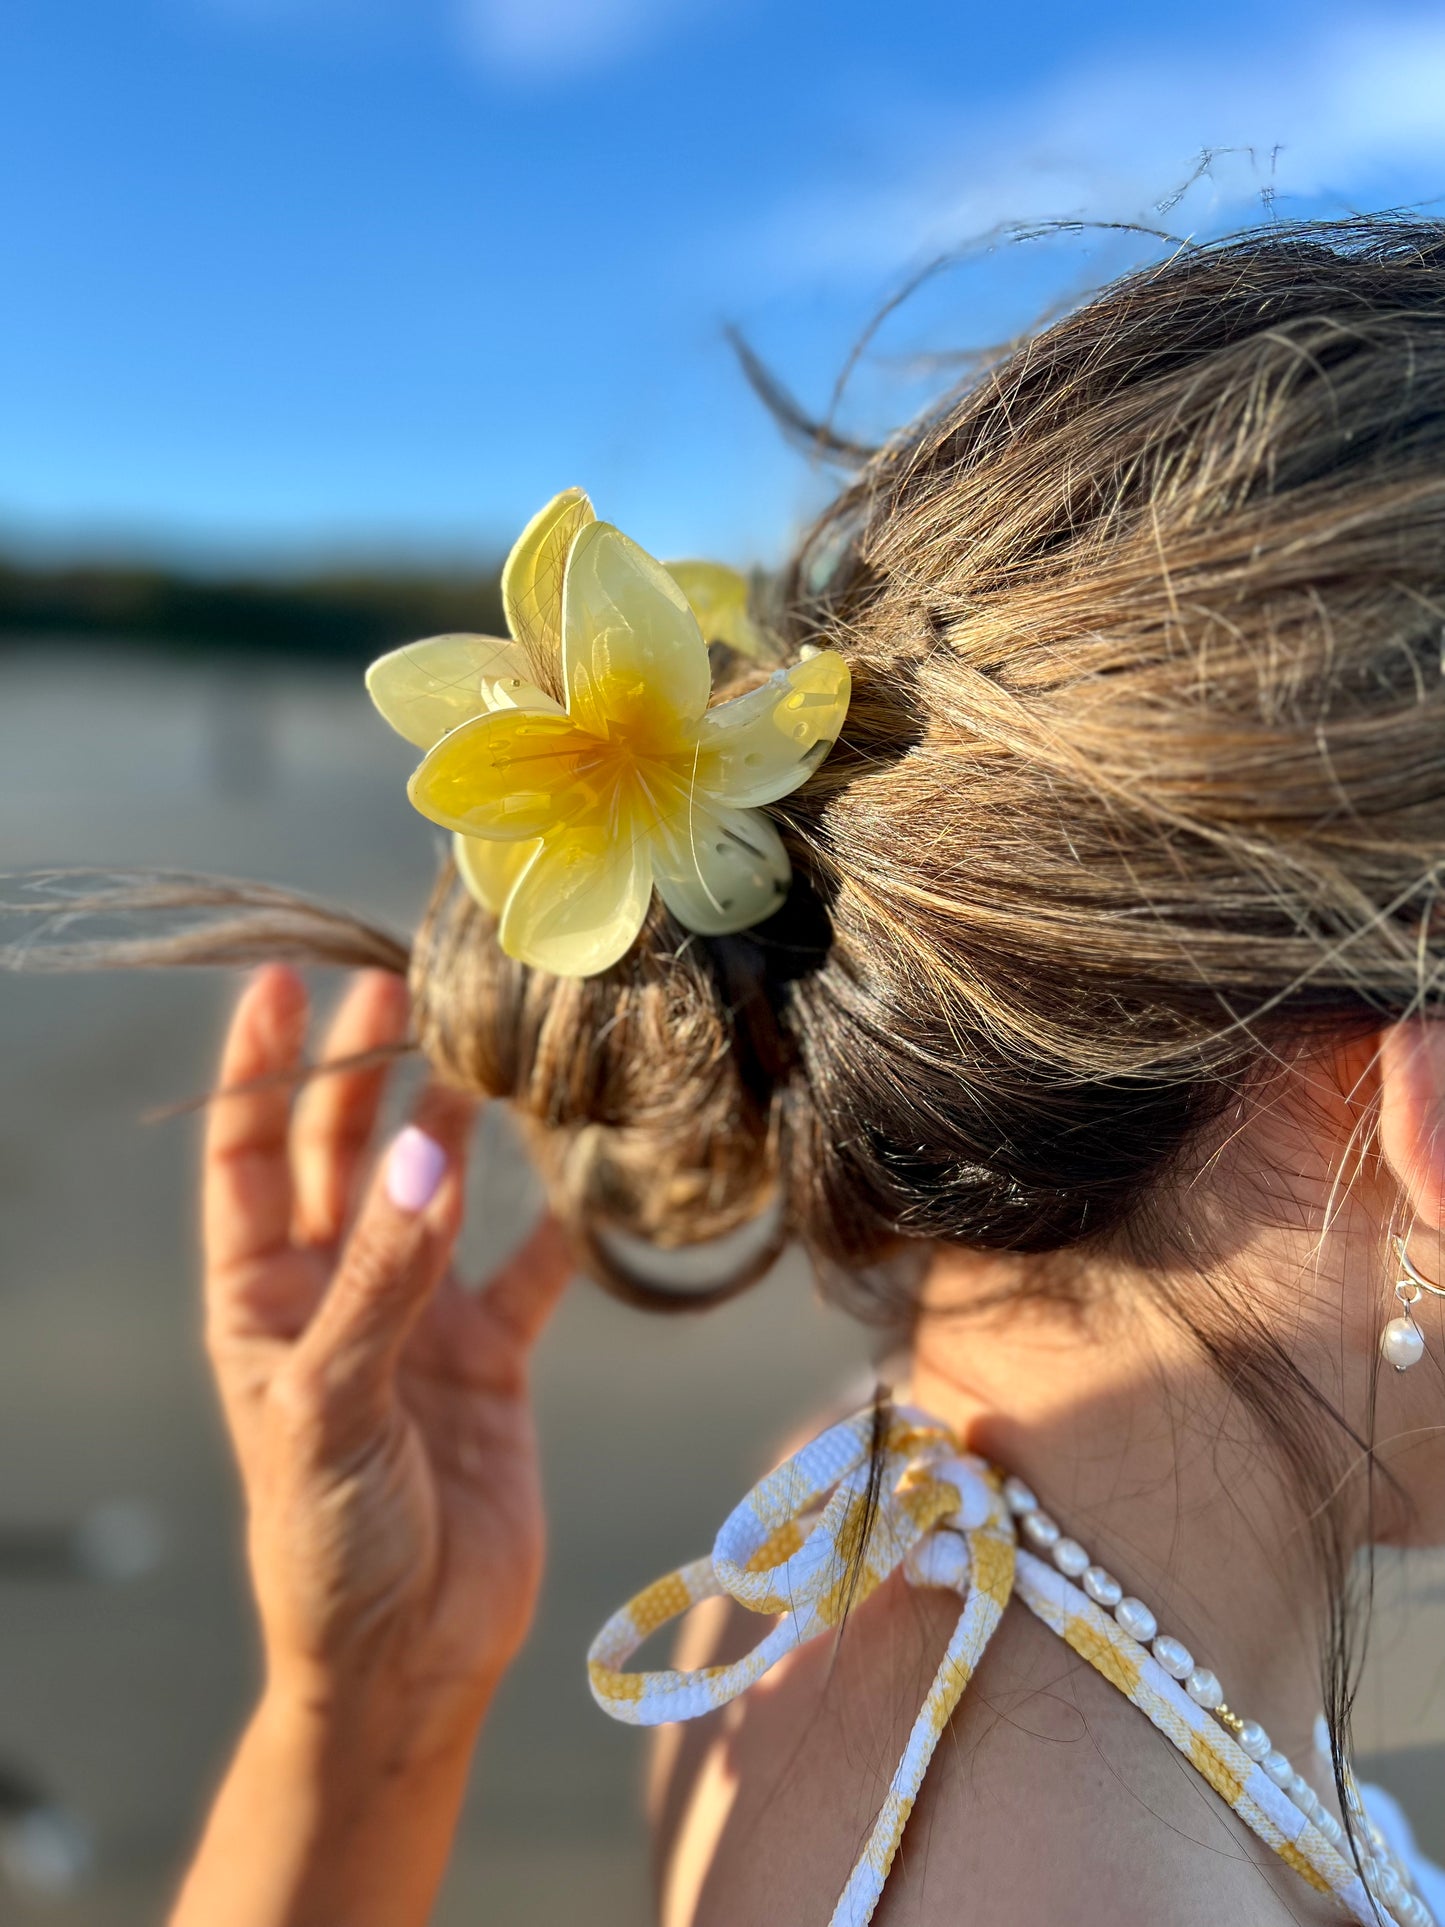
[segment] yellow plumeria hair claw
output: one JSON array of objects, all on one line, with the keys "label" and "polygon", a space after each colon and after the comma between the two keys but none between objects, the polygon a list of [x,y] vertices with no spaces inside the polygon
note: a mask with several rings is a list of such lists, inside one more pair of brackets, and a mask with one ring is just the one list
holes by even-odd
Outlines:
[{"label": "yellow plumeria hair claw", "polygon": [[800,786],[823,761],[842,728],[850,699],[850,670],[836,650],[809,651],[747,694],[711,705],[711,672],[699,611],[713,636],[748,654],[758,653],[743,578],[712,564],[678,563],[676,575],[595,514],[585,493],[574,488],[558,496],[530,522],[504,565],[501,588],[510,637],[447,635],[400,648],[371,665],[366,685],[384,719],[426,753],[408,787],[415,808],[454,834],[457,871],[471,894],[498,918],[498,940],[507,955],[557,975],[580,977],[601,972],[622,957],[641,931],[654,886],[679,924],[702,935],[738,932],[764,920],[780,906],[790,886],[790,861],[766,808]]}]

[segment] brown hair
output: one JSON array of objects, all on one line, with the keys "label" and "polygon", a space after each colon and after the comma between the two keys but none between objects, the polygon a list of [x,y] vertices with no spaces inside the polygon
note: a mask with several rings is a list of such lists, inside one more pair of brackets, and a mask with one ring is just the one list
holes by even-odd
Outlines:
[{"label": "brown hair", "polygon": [[[909,1257],[944,1242],[1036,1252],[1117,1239],[1147,1257],[1162,1233],[1167,1174],[1264,1068],[1314,1034],[1366,1030],[1437,999],[1445,953],[1433,913],[1445,856],[1445,225],[1364,218],[1331,226],[1274,224],[1135,272],[1029,340],[867,459],[802,545],[768,612],[787,645],[823,641],[847,654],[856,691],[843,738],[814,778],[775,811],[796,866],[795,890],[775,918],[740,937],[689,936],[656,904],[639,944],[603,977],[551,980],[500,955],[490,921],[445,870],[409,956],[419,1045],[449,1078],[511,1101],[533,1140],[554,1204],[603,1282],[635,1299],[689,1305],[634,1273],[609,1232],[674,1247],[716,1238],[771,1210],[771,1231],[723,1287],[740,1288],[792,1239],[829,1275],[892,1304]],[[1333,1618],[1331,1716],[1338,1738],[1348,1710],[1342,1537],[1330,1539],[1328,1430],[1344,1423],[1240,1307],[1195,1298],[1181,1315],[1258,1409],[1320,1511]],[[355,926],[355,959],[376,962],[380,938]],[[334,919],[316,934],[332,960],[347,942]],[[275,903],[257,906],[256,946],[275,925]]]},{"label": "brown hair", "polygon": [[[497,953],[484,913],[444,877],[412,953],[421,1044],[452,1077],[512,1100],[533,1131],[556,1205],[590,1247],[606,1226],[670,1246],[718,1236],[775,1202],[780,1236],[798,1239],[832,1271],[856,1274],[923,1240],[1045,1251],[1135,1225],[1169,1163],[1265,1060],[1303,1032],[1400,1016],[1435,982],[1442,954],[1428,921],[1445,856],[1445,232],[1435,224],[1366,223],[1253,233],[1132,275],[1040,335],[872,457],[802,544],[774,612],[789,641],[823,640],[847,653],[856,689],[844,737],[816,778],[776,810],[802,880],[785,909],[760,929],[727,940],[687,936],[658,908],[634,953],[599,980],[545,980]],[[594,1252],[604,1278],[630,1289],[615,1255]]]}]

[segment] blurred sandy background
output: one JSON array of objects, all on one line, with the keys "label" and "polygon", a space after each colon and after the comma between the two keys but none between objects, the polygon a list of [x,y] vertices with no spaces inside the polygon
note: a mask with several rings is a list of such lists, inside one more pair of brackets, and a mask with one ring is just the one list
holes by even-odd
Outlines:
[{"label": "blurred sandy background", "polygon": [[[206,1087],[231,984],[211,974],[0,980],[0,1645],[0,1780],[21,1773],[70,1810],[94,1838],[92,1869],[67,1896],[24,1892],[0,1872],[0,1922],[132,1927],[155,1923],[252,1686],[254,1658],[239,1555],[236,1499],[198,1347],[193,1215],[194,1121],[145,1126],[140,1113]],[[789,1266],[764,1289],[702,1320],[649,1321],[579,1285],[542,1350],[538,1386],[555,1540],[542,1620],[492,1722],[438,1923],[538,1927],[564,1921],[633,1927],[651,1917],[638,1796],[644,1740],[599,1714],[586,1692],[582,1654],[595,1627],[636,1585],[708,1546],[715,1526],[781,1435],[867,1367],[867,1336],[814,1303],[806,1278]],[[0,868],[49,862],[189,866],[295,884],[405,928],[417,913],[433,866],[432,835],[401,796],[410,753],[373,718],[356,677],[234,662],[221,669],[49,643],[0,659]],[[1427,1565],[1411,1573],[1414,1604],[1384,1611],[1359,1735],[1439,1853],[1445,1849],[1445,1699],[1441,1676],[1445,1578]],[[478,1263],[515,1241],[532,1204],[526,1172],[495,1130],[478,1165],[468,1244]],[[106,1514],[120,1557],[159,1555],[149,1571],[107,1583],[47,1571],[50,1539],[118,1502],[131,1510]],[[0,1864],[34,1882],[45,1866],[12,1832],[0,1845]]]}]

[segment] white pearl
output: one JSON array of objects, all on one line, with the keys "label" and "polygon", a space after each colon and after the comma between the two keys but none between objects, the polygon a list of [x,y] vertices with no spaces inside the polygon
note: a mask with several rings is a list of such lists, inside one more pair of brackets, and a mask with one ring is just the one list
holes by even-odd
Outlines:
[{"label": "white pearl", "polygon": [[1283,1789],[1287,1787],[1293,1775],[1294,1770],[1289,1759],[1282,1751],[1273,1748],[1261,1763],[1265,1772],[1272,1781]]},{"label": "white pearl", "polygon": [[1037,1498],[1024,1482],[1016,1477],[1010,1476],[1004,1480],[1003,1495],[1010,1512],[1017,1516],[1036,1511],[1038,1507]]},{"label": "white pearl", "polygon": [[1022,1515],[1021,1524],[1024,1534],[1037,1549],[1047,1551],[1060,1539],[1061,1531],[1056,1522],[1047,1514],[1038,1509]]},{"label": "white pearl", "polygon": [[1094,1565],[1085,1570],[1082,1581],[1083,1589],[1089,1598],[1104,1608],[1111,1610],[1118,1605],[1123,1596],[1121,1584],[1101,1567]]},{"label": "white pearl", "polygon": [[1286,1789],[1294,1803],[1304,1811],[1308,1811],[1307,1802],[1313,1799],[1313,1790],[1302,1775],[1294,1772]]},{"label": "white pearl", "polygon": [[1122,1598],[1115,1610],[1116,1621],[1124,1631],[1142,1644],[1148,1644],[1154,1637],[1158,1629],[1155,1616],[1143,1602],[1131,1596]]},{"label": "white pearl", "polygon": [[1250,1759],[1261,1763],[1273,1748],[1267,1731],[1257,1721],[1246,1721],[1239,1732],[1238,1739],[1242,1749]]},{"label": "white pearl", "polygon": [[1326,1810],[1321,1813],[1316,1822],[1320,1830],[1333,1845],[1338,1846],[1343,1842],[1343,1828],[1338,1820]]},{"label": "white pearl", "polygon": [[1381,1333],[1380,1350],[1385,1360],[1398,1371],[1404,1371],[1418,1362],[1424,1351],[1424,1339],[1411,1319],[1402,1316],[1389,1320]]},{"label": "white pearl", "polygon": [[1189,1674],[1185,1688],[1193,1700],[1208,1711],[1215,1712],[1223,1702],[1221,1683],[1213,1672],[1205,1668],[1197,1668]]},{"label": "white pearl", "polygon": [[1069,1578],[1078,1578],[1083,1574],[1090,1562],[1088,1553],[1077,1541],[1070,1538],[1061,1538],[1052,1548],[1052,1556],[1055,1566]]},{"label": "white pearl", "polygon": [[1193,1656],[1181,1642],[1169,1635],[1160,1634],[1152,1642],[1153,1655],[1167,1673],[1177,1680],[1183,1680],[1193,1669]]}]

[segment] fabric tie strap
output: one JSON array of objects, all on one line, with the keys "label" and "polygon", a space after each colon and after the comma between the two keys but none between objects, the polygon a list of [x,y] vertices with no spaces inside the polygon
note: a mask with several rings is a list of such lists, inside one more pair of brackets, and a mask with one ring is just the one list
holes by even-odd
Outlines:
[{"label": "fabric tie strap", "polygon": [[[932,1753],[1011,1595],[1016,1535],[995,1474],[980,1461],[962,1456],[949,1428],[919,1412],[901,1407],[863,1411],[826,1431],[762,1480],[729,1516],[718,1533],[712,1553],[655,1582],[609,1619],[588,1651],[592,1693],[606,1712],[628,1724],[649,1725],[693,1718],[733,1701],[801,1643],[834,1627],[900,1567],[917,1583],[948,1586],[967,1600],[866,1844],[832,1916],[833,1927],[863,1927],[872,1916]],[[732,1664],[689,1671],[628,1672],[621,1669],[645,1638],[696,1603],[722,1594],[777,1622],[746,1657]]]},{"label": "fabric tie strap", "polygon": [[[1195,1767],[1240,1818],[1318,1892],[1334,1894],[1347,1917],[1368,1927],[1393,1917],[1375,1908],[1354,1865],[1137,1640],[1058,1569],[1020,1546],[999,1471],[963,1450],[947,1425],[912,1407],[870,1407],[831,1427],[761,1480],[722,1524],[711,1554],[657,1580],[610,1618],[588,1651],[592,1695],[609,1715],[628,1724],[647,1726],[699,1717],[732,1702],[804,1641],[835,1628],[892,1574],[961,1594],[963,1606],[867,1841],[831,1916],[830,1927],[866,1927],[874,1912],[931,1757],[1015,1590],[1032,1612],[1131,1700]],[[626,1662],[650,1635],[700,1601],[722,1595],[776,1623],[739,1662],[693,1670],[626,1671]]]}]

